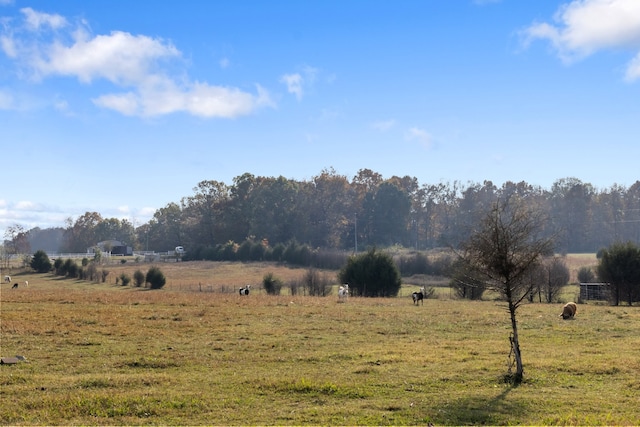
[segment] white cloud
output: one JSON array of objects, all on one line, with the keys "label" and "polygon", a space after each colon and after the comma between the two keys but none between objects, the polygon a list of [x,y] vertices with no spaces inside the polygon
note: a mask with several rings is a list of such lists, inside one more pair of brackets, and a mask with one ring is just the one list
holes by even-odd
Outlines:
[{"label": "white cloud", "polygon": [[28,7],[21,11],[25,16],[25,28],[35,31],[40,30],[38,34],[30,37],[23,32],[16,32],[6,28],[0,39],[0,46],[7,56],[13,59],[37,80],[53,76],[73,77],[85,84],[90,84],[95,80],[106,80],[124,91],[98,95],[92,100],[96,106],[113,110],[125,115],[147,117],[182,112],[206,118],[214,117],[231,118],[250,114],[260,107],[274,105],[267,91],[258,85],[255,94],[233,87],[216,86],[205,82],[191,81],[184,77],[184,70],[178,70],[174,78],[170,72],[171,67],[181,60],[182,54],[173,44],[161,39],[114,30],[110,34],[92,35],[83,22],[61,36],[54,35],[49,38],[43,27],[55,29],[70,27],[64,17],[36,12]]},{"label": "white cloud", "polygon": [[119,206],[115,209],[121,214],[125,214],[127,215],[130,213],[130,209],[128,205],[121,205],[123,206]]},{"label": "white cloud", "polygon": [[307,142],[307,143],[311,144],[316,142],[320,140],[320,136],[317,134],[309,133],[305,133],[305,138]]},{"label": "white cloud", "polygon": [[88,83],[97,78],[103,78],[117,84],[137,84],[144,81],[156,66],[155,61],[165,58],[176,57],[180,55],[178,51],[173,45],[145,36],[134,36],[128,33],[120,32],[113,32],[109,35],[100,35],[90,39],[77,39],[73,45],[65,46],[58,42],[49,47],[49,51],[34,64],[41,73],[66,75],[76,77],[83,82]]},{"label": "white cloud", "polygon": [[[280,81],[286,85],[288,92],[295,95],[298,100],[301,100],[307,91],[314,86],[319,70],[310,66],[303,66],[300,72],[289,74],[285,74],[281,77]],[[335,80],[335,76],[330,76],[331,81]]]},{"label": "white cloud", "polygon": [[[523,31],[525,47],[535,40],[545,40],[551,43],[559,57],[566,63],[581,59],[598,51],[606,49],[629,48],[637,51],[640,47],[640,0],[575,0],[559,8],[554,17],[555,24],[543,23],[534,23]],[[627,78],[638,78],[637,72],[633,68],[638,62],[635,60],[630,63],[627,72]]]},{"label": "white cloud", "polygon": [[53,102],[53,106],[56,110],[66,114],[70,114],[71,113],[69,105],[67,101],[63,99],[55,99]]},{"label": "white cloud", "polygon": [[426,131],[417,127],[413,127],[408,130],[406,134],[406,139],[411,141],[416,140],[422,145],[426,148],[430,148],[432,144],[432,138],[430,134]]},{"label": "white cloud", "polygon": [[29,201],[18,201],[14,206],[16,210],[28,211],[34,209],[38,206],[34,203]]},{"label": "white cloud", "polygon": [[65,215],[56,208],[42,205],[29,201],[22,201],[14,202],[0,201],[0,236],[2,236],[7,228],[18,223],[26,229],[30,229],[37,226],[44,228],[50,226],[56,226],[64,223]]},{"label": "white cloud", "polygon": [[121,94],[113,94],[103,95],[92,100],[95,105],[116,111],[122,114],[129,116],[139,115],[140,108],[139,107],[140,101],[139,96],[131,92]]},{"label": "white cloud", "polygon": [[42,27],[47,26],[55,30],[63,27],[67,25],[67,20],[63,17],[61,15],[38,12],[29,7],[20,10],[25,17],[25,21],[28,29],[35,31],[39,30]]},{"label": "white cloud", "polygon": [[288,92],[294,94],[298,100],[302,99],[303,95],[303,90],[302,85],[303,79],[300,74],[296,73],[297,74],[286,74],[281,77],[280,81],[284,83],[287,87]]},{"label": "white cloud", "polygon": [[151,207],[145,207],[138,210],[137,214],[141,216],[150,218],[153,217],[153,216],[157,210],[157,208]]},{"label": "white cloud", "polygon": [[[28,230],[35,227],[39,227],[43,229],[54,227],[66,227],[66,220],[69,218],[77,218],[86,212],[95,211],[95,206],[89,207],[61,208],[57,206],[52,206],[26,201],[10,202],[0,199],[0,238],[2,237],[6,229],[12,225],[19,224]],[[99,211],[104,218],[110,218],[127,219],[137,226],[147,222],[151,219],[156,211],[156,208],[146,207],[139,209],[135,209],[128,206],[119,206],[116,208],[100,208]]]},{"label": "white cloud", "polygon": [[379,121],[372,124],[373,129],[377,130],[378,131],[385,132],[389,130],[395,126],[397,122],[393,119],[389,120],[383,121]]},{"label": "white cloud", "polygon": [[14,41],[11,37],[5,36],[1,36],[0,39],[0,47],[5,54],[10,58],[16,58],[17,56],[17,50]]},{"label": "white cloud", "polygon": [[161,84],[143,85],[138,93],[129,92],[118,94],[107,94],[94,99],[95,104],[102,107],[112,109],[125,115],[150,117],[179,112],[186,112],[193,115],[205,118],[217,117],[230,118],[249,114],[258,107],[273,105],[268,93],[257,85],[257,95],[253,95],[235,88],[212,86],[206,83],[195,82],[186,87],[178,87],[171,81],[166,80]]},{"label": "white cloud", "polygon": [[9,93],[2,90],[0,90],[0,110],[9,110],[14,108],[14,103],[13,96]]},{"label": "white cloud", "polygon": [[628,65],[625,75],[625,79],[628,81],[633,81],[640,78],[640,54],[639,52],[631,62]]}]

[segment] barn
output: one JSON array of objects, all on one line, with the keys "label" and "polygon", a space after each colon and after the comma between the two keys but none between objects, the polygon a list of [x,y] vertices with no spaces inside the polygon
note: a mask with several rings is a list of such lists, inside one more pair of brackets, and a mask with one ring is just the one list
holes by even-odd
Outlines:
[{"label": "barn", "polygon": [[93,247],[87,250],[88,253],[96,253],[98,248],[102,252],[108,253],[112,255],[129,256],[133,256],[133,248],[117,240],[106,240],[98,243]]}]

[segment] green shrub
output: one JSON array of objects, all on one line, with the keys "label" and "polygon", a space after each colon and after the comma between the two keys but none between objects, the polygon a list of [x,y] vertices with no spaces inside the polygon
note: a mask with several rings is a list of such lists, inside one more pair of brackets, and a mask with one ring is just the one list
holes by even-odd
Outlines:
[{"label": "green shrub", "polygon": [[122,286],[126,286],[130,283],[131,279],[127,274],[123,273],[120,274],[119,278]]},{"label": "green shrub", "polygon": [[368,297],[393,297],[397,295],[401,285],[401,279],[399,271],[391,256],[384,253],[376,252],[375,248],[363,254],[350,257],[346,264],[341,270],[338,276],[342,283],[348,283],[352,292],[356,295]]},{"label": "green shrub", "polygon": [[281,280],[276,278],[272,273],[267,273],[263,278],[263,286],[268,295],[279,295],[283,284]]},{"label": "green shrub", "polygon": [[166,279],[164,275],[158,267],[151,267],[148,271],[146,275],[145,282],[148,283],[151,289],[161,289],[166,283]]},{"label": "green shrub", "polygon": [[137,287],[141,287],[144,285],[145,281],[145,274],[139,269],[134,272],[133,278],[134,280],[134,285]]},{"label": "green shrub", "polygon": [[44,273],[48,272],[52,269],[52,265],[49,259],[47,254],[42,250],[38,250],[34,255],[30,263],[31,268],[35,270],[38,273]]}]

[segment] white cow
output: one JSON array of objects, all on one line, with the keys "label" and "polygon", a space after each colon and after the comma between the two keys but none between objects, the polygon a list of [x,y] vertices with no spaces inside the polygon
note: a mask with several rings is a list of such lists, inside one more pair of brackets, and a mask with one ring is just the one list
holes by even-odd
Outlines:
[{"label": "white cow", "polygon": [[349,294],[349,285],[347,284],[343,284],[345,285],[340,286],[338,291],[339,301],[344,301],[348,298]]}]

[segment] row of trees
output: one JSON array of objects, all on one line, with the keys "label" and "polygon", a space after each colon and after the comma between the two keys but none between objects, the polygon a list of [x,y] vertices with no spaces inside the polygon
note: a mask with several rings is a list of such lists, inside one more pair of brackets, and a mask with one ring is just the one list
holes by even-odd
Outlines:
[{"label": "row of trees", "polygon": [[[30,261],[30,267],[38,273],[45,273],[52,272],[58,276],[90,281],[97,283],[101,283],[105,282],[109,274],[108,270],[98,268],[100,259],[96,256],[92,261],[87,258],[82,259],[80,265],[74,260],[69,258],[66,259],[58,258],[52,263],[45,251],[39,250],[34,253]],[[153,266],[145,274],[138,270],[133,274],[133,282],[135,286],[139,287],[147,285],[152,289],[161,289],[166,283],[166,279],[164,275],[158,267]],[[116,279],[116,283],[120,283],[124,286],[128,285],[131,281],[131,277],[123,273]]]},{"label": "row of trees", "polygon": [[20,253],[30,243],[33,250],[41,248],[46,237],[47,245],[58,243],[60,252],[83,252],[101,240],[117,239],[138,250],[168,251],[180,244],[190,251],[233,242],[240,244],[247,240],[273,245],[294,240],[314,248],[328,248],[351,251],[376,246],[399,245],[420,250],[446,246],[455,246],[469,237],[472,228],[496,201],[517,197],[530,206],[544,211],[549,219],[540,232],[545,236],[556,236],[555,251],[560,252],[594,252],[616,241],[640,242],[640,180],[628,188],[617,185],[601,191],[573,177],[557,180],[549,190],[523,182],[506,182],[500,187],[490,181],[464,184],[458,182],[420,185],[416,178],[394,176],[388,179],[371,170],[362,169],[350,180],[332,170],[324,170],[309,180],[298,181],[281,177],[261,177],[246,173],[234,179],[231,185],[212,180],[202,181],[193,189],[194,193],[157,210],[148,223],[137,226],[126,220],[103,218],[98,212],[88,212],[74,220],[70,218],[65,228],[27,231],[15,227],[10,230],[5,243],[9,252]]}]

